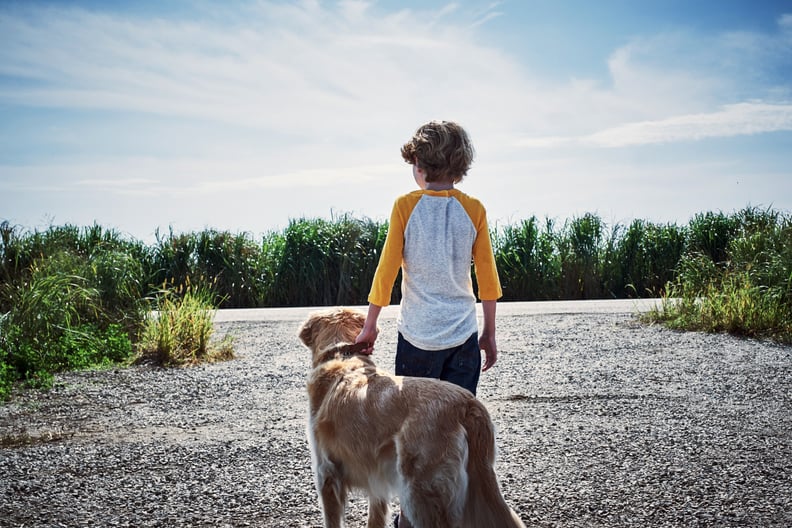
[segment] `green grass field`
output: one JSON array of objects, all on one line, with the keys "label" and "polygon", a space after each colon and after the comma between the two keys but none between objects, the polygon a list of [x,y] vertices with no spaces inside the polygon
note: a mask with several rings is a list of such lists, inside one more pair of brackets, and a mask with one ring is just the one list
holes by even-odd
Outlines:
[{"label": "green grass field", "polygon": [[[330,219],[293,219],[283,231],[267,233],[256,239],[252,234],[207,230],[196,233],[158,233],[155,244],[148,245],[101,226],[53,226],[40,232],[0,222],[0,396],[5,395],[15,380],[47,386],[56,371],[132,360],[160,338],[162,344],[184,329],[157,327],[148,316],[156,308],[196,312],[205,309],[364,304],[387,232],[387,223],[343,215]],[[511,225],[491,225],[491,234],[505,301],[664,297],[663,306],[645,317],[681,329],[715,331],[792,342],[792,218],[784,212],[748,208],[732,213],[701,213],[684,226],[635,220],[628,225],[608,225],[594,213],[562,221],[532,217]],[[182,338],[199,342],[210,323],[204,321],[188,330],[199,335]],[[163,363],[192,362],[196,352],[189,351],[189,360],[165,359]],[[398,279],[391,300],[399,301]],[[179,326],[178,317],[170,319],[173,326]]]}]

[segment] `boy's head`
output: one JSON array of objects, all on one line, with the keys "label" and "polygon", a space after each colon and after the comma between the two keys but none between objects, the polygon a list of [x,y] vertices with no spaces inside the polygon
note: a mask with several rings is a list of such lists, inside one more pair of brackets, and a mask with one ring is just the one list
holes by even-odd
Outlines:
[{"label": "boy's head", "polygon": [[418,128],[413,136],[401,149],[402,156],[407,163],[416,165],[426,173],[426,182],[444,181],[459,183],[464,177],[473,161],[475,153],[471,142],[465,130],[458,123],[447,121],[432,121]]}]

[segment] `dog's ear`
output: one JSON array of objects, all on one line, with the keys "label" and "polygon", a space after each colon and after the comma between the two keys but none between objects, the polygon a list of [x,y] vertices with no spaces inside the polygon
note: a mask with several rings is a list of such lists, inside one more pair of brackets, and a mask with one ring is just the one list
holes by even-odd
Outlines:
[{"label": "dog's ear", "polygon": [[313,326],[316,319],[315,316],[311,316],[303,323],[298,331],[298,337],[306,347],[311,348],[313,344],[314,339],[314,335]]}]

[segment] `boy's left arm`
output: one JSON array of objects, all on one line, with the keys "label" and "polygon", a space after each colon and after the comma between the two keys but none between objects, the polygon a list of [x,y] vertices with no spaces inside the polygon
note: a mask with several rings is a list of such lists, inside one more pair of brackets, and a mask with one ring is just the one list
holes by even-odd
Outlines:
[{"label": "boy's left arm", "polygon": [[483,326],[479,340],[479,348],[485,351],[485,360],[481,371],[486,371],[492,367],[497,361],[497,347],[495,333],[495,318],[497,301],[493,300],[482,300],[482,306],[484,318]]},{"label": "boy's left arm", "polygon": [[485,351],[485,361],[481,370],[485,371],[491,368],[497,361],[496,326],[495,320],[497,299],[501,297],[502,293],[485,214],[482,208],[477,229],[478,233],[473,248],[473,257],[478,285],[478,293],[481,300],[484,318],[483,325],[479,340],[479,348]]}]

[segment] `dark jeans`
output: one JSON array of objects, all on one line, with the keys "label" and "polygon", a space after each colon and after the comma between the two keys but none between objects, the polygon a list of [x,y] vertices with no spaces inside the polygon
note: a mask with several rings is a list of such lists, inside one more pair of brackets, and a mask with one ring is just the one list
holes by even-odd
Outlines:
[{"label": "dark jeans", "polygon": [[465,388],[475,395],[481,369],[481,353],[478,343],[478,334],[474,333],[466,342],[459,346],[443,350],[429,351],[417,348],[411,344],[399,333],[398,337],[396,357],[395,374],[402,376],[424,377],[444,380]]}]

